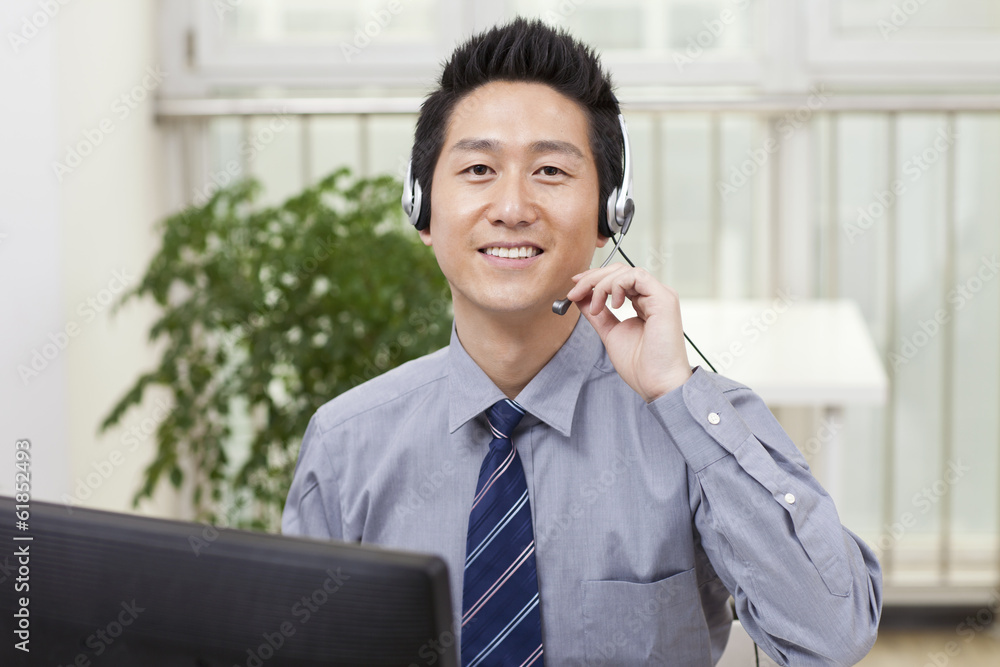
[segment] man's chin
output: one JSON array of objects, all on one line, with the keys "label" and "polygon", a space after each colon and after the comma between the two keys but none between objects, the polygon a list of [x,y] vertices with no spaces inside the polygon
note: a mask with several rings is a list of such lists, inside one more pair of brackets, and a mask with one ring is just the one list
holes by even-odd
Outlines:
[{"label": "man's chin", "polygon": [[553,302],[565,296],[548,297],[536,295],[526,295],[522,291],[514,292],[494,293],[469,301],[468,306],[472,309],[486,315],[492,315],[514,317],[537,317],[546,313],[550,313]]}]

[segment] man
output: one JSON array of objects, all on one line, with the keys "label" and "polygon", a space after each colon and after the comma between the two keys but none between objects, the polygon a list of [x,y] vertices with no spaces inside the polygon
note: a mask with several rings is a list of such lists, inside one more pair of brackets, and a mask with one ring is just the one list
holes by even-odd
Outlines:
[{"label": "man", "polygon": [[[872,550],[840,524],[836,510],[792,443],[757,396],[744,386],[687,364],[677,295],[642,270],[616,265],[589,271],[593,253],[609,239],[608,198],[623,181],[622,130],[610,81],[590,49],[540,23],[518,20],[478,35],[456,49],[418,119],[412,167],[421,198],[412,217],[449,282],[455,307],[451,346],[400,367],[338,397],[318,410],[307,429],[283,519],[283,532],[364,542],[439,554],[449,565],[463,664],[712,665],[722,653],[732,621],[726,599],[733,594],[742,624],[764,651],[782,665],[854,664],[874,643],[881,606],[881,574]],[[620,323],[605,304],[630,300],[639,316]],[[564,318],[552,313],[552,301],[566,296],[577,305]]]}]

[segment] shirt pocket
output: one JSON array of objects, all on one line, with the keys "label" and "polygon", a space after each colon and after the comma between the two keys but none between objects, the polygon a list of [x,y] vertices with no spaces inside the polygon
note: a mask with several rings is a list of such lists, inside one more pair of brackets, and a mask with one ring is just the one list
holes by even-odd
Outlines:
[{"label": "shirt pocket", "polygon": [[588,665],[683,665],[687,667],[712,666],[708,629],[704,617],[694,568],[651,583],[641,583],[618,580],[590,580],[582,582],[585,651]]}]

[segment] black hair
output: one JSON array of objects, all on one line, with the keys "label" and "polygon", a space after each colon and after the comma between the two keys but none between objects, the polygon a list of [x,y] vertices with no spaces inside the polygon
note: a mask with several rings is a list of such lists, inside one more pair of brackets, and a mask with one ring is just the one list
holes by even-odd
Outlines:
[{"label": "black hair", "polygon": [[557,30],[536,19],[530,21],[519,17],[507,24],[496,26],[472,37],[457,47],[443,67],[438,86],[423,102],[416,126],[412,158],[414,175],[424,191],[420,215],[424,225],[429,223],[433,172],[442,149],[450,117],[457,104],[478,88],[493,81],[534,82],[545,84],[578,103],[588,116],[590,146],[597,168],[600,194],[599,219],[602,225],[606,219],[605,203],[610,192],[621,183],[623,171],[622,157],[623,151],[622,135],[618,119],[619,103],[613,92],[610,77],[603,69],[594,50],[561,30]]}]

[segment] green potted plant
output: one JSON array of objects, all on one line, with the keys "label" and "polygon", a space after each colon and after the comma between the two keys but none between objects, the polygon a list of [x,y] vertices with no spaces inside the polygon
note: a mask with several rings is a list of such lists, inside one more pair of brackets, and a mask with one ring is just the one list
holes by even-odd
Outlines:
[{"label": "green potted plant", "polygon": [[276,530],[302,437],[313,412],[327,400],[382,372],[445,345],[450,334],[450,293],[432,254],[403,223],[399,204],[400,184],[389,176],[355,180],[342,168],[276,207],[254,206],[261,186],[251,179],[216,192],[208,201],[161,221],[163,242],[138,285],[121,296],[116,308],[136,297],[152,297],[163,311],[148,333],[152,341],[165,339],[166,345],[157,368],[142,374],[102,421],[102,432],[119,422],[130,408],[141,403],[146,391],[161,385],[171,394],[173,407],[155,432],[156,453],[132,502],[149,497],[164,479],[190,493],[199,520],[216,522],[227,505],[228,522],[255,529]]}]

